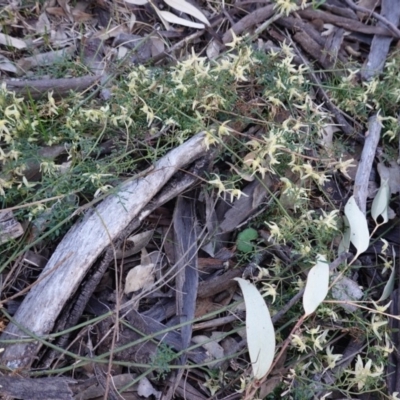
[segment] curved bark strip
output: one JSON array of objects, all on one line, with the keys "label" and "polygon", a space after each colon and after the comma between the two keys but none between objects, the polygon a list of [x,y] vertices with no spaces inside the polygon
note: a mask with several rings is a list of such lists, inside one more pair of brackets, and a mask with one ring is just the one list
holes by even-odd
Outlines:
[{"label": "curved bark strip", "polygon": [[[180,146],[174,149],[156,163],[154,169],[146,176],[125,183],[117,193],[109,196],[94,210],[90,212],[78,223],[71,228],[58,246],[39,278],[39,283],[33,287],[24,300],[14,317],[16,323],[39,336],[50,333],[59,314],[67,301],[76,290],[89,269],[107,246],[118,237],[121,232],[141,211],[177,171],[205,154],[207,150],[203,133],[199,133]],[[28,367],[40,348],[40,342],[10,344],[4,351],[1,358],[2,363],[13,369]],[[11,322],[0,338],[0,344],[2,340],[16,339],[27,336]]]}]

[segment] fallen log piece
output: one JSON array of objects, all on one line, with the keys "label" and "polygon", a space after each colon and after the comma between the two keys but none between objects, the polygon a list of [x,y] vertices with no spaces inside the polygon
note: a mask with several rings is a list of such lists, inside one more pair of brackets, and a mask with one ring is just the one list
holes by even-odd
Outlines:
[{"label": "fallen log piece", "polygon": [[15,92],[17,96],[21,96],[27,98],[31,98],[35,100],[40,99],[47,98],[48,92],[53,92],[53,98],[58,99],[65,98],[71,91],[76,92],[82,92],[98,82],[102,78],[99,76],[88,75],[83,77],[75,78],[49,79],[31,80],[4,80],[0,82],[0,85],[5,84],[8,91]]},{"label": "fallen log piece", "polygon": [[384,36],[397,37],[397,34],[393,32],[385,26],[377,26],[367,25],[359,21],[338,16],[325,12],[317,10],[306,9],[298,12],[298,14],[303,18],[310,20],[320,19],[325,23],[329,23],[353,32],[359,32],[372,35],[376,34]]},{"label": "fallen log piece", "polygon": [[9,396],[15,398],[26,400],[38,400],[42,399],[55,400],[73,400],[74,396],[72,388],[76,382],[75,380],[58,377],[50,378],[43,378],[35,379],[12,376],[0,376],[0,395]]}]

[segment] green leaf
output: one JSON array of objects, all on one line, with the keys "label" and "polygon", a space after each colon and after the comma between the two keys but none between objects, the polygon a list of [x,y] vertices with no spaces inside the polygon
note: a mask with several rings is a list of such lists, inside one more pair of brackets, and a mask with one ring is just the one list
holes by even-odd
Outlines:
[{"label": "green leaf", "polygon": [[305,289],[303,297],[303,306],[306,315],[312,314],[317,308],[325,299],[329,289],[329,266],[326,259],[324,255],[318,255],[316,265],[311,268],[308,275]]},{"label": "green leaf", "polygon": [[357,255],[356,253],[355,259],[368,248],[370,240],[368,226],[366,218],[362,211],[359,208],[355,200],[354,196],[351,196],[346,205],[344,210],[350,227],[350,240],[351,242],[357,250]]},{"label": "green leaf", "polygon": [[378,191],[373,201],[371,208],[371,215],[377,224],[377,220],[380,215],[383,219],[383,224],[389,220],[388,209],[390,198],[390,190],[388,180],[384,179],[381,184],[381,186]]},{"label": "green leaf", "polygon": [[247,281],[241,278],[234,278],[239,284],[243,293],[246,309],[246,327],[247,341],[250,358],[252,364],[253,374],[256,379],[262,379],[267,373],[272,364],[274,358],[276,343],[275,332],[269,311],[264,299],[254,285]]},{"label": "green leaf", "polygon": [[251,228],[248,228],[239,233],[236,241],[237,249],[242,252],[247,253],[252,252],[254,249],[254,244],[250,241],[257,239],[258,237],[258,233],[255,229]]}]

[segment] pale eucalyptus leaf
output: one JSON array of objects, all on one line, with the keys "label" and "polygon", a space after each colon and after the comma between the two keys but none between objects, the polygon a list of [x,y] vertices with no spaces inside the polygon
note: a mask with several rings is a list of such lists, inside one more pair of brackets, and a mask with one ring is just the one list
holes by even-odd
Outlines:
[{"label": "pale eucalyptus leaf", "polygon": [[317,255],[317,263],[310,270],[308,274],[306,285],[303,297],[303,306],[306,315],[312,314],[325,299],[329,289],[329,266],[325,256],[321,255]]},{"label": "pale eucalyptus leaf", "polygon": [[356,258],[362,253],[367,250],[370,242],[370,240],[367,219],[363,212],[361,211],[356,202],[354,196],[351,196],[346,205],[344,210],[350,227],[350,240],[351,242],[357,250]]},{"label": "pale eucalyptus leaf", "polygon": [[264,299],[255,286],[249,282],[241,278],[234,278],[239,284],[243,293],[246,310],[246,331],[248,347],[250,358],[252,364],[253,374],[256,379],[261,379],[266,375],[270,368],[274,358],[276,342],[275,336],[275,332],[269,311]]}]

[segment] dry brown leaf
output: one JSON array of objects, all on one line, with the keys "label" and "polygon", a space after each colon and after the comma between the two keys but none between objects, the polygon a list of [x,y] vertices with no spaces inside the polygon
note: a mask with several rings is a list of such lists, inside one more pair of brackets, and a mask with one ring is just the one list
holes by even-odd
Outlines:
[{"label": "dry brown leaf", "polygon": [[6,34],[0,33],[0,43],[1,45],[13,47],[17,49],[24,49],[28,46],[27,45],[23,40],[16,38],[13,37]]},{"label": "dry brown leaf", "polygon": [[[126,241],[126,248],[123,248],[115,253],[117,258],[128,257],[138,253],[144,249],[147,245],[153,236],[154,230],[149,230],[130,236]],[[145,265],[148,264],[142,260],[146,255],[142,254],[142,259],[141,264]]]},{"label": "dry brown leaf", "polygon": [[319,140],[319,144],[326,150],[327,150],[328,154],[331,153],[333,146],[333,134],[340,131],[340,129],[336,126],[330,124],[328,125],[323,126],[320,132],[321,139]]},{"label": "dry brown leaf", "polygon": [[267,396],[275,390],[277,386],[281,385],[282,380],[281,376],[273,376],[266,380],[267,381],[261,385],[260,390],[260,394],[261,398],[263,398]]},{"label": "dry brown leaf", "polygon": [[233,170],[243,179],[249,182],[250,182],[254,181],[255,177],[256,176],[252,175],[249,173],[242,170],[241,170],[231,163],[227,161],[226,160],[226,164],[228,164],[231,168]]},{"label": "dry brown leaf", "polygon": [[209,44],[207,47],[206,51],[207,57],[211,60],[217,57],[220,53],[221,47],[219,43],[213,39]]},{"label": "dry brown leaf", "polygon": [[106,40],[112,37],[116,37],[121,34],[125,34],[127,33],[127,29],[123,25],[120,25],[116,26],[104,28],[95,33],[92,38],[95,39]]},{"label": "dry brown leaf", "polygon": [[[333,298],[341,302],[339,305],[346,311],[351,313],[357,311],[357,306],[350,303],[355,301],[360,300],[364,294],[359,285],[353,280],[349,278],[344,276],[340,276],[337,273],[332,275],[332,281],[336,283],[333,285],[331,293]],[[344,302],[349,301],[349,304]]]},{"label": "dry brown leaf", "polygon": [[89,14],[77,9],[73,9],[72,12],[73,17],[75,22],[82,23],[92,20],[95,17],[91,14]]},{"label": "dry brown leaf", "polygon": [[68,35],[66,34],[65,29],[63,26],[59,26],[56,30],[52,30],[51,33],[51,38],[52,44],[53,44],[59,47],[62,47],[66,45],[70,39]]},{"label": "dry brown leaf", "polygon": [[137,391],[139,396],[147,398],[154,396],[154,398],[158,399],[161,398],[161,392],[157,391],[152,385],[150,381],[145,377],[142,377],[139,382]]},{"label": "dry brown leaf", "polygon": [[64,11],[61,7],[47,7],[46,9],[46,13],[50,15],[53,15],[59,17],[66,17],[66,15]]},{"label": "dry brown leaf", "polygon": [[140,265],[130,270],[126,278],[124,293],[128,294],[132,292],[135,292],[141,289],[147,289],[151,287],[154,283],[154,264],[150,264],[145,266]]},{"label": "dry brown leaf", "polygon": [[18,71],[18,70],[14,63],[12,62],[4,56],[2,55],[0,55],[0,70],[8,72],[17,73]]},{"label": "dry brown leaf", "polygon": [[223,358],[224,356],[224,350],[222,346],[215,341],[212,341],[208,336],[204,335],[197,335],[192,338],[193,343],[201,344],[207,351],[208,355],[210,355],[214,360],[218,360]]},{"label": "dry brown leaf", "polygon": [[129,28],[129,32],[133,32],[132,31],[137,19],[135,14],[133,13],[132,13],[129,19],[128,28]]},{"label": "dry brown leaf", "polygon": [[[74,3],[74,7],[72,11],[73,13],[76,10],[83,11],[81,12],[86,12],[90,4],[88,2],[84,1],[76,1],[78,2]],[[99,6],[99,4],[95,4],[98,6]]]},{"label": "dry brown leaf", "polygon": [[395,161],[391,161],[388,167],[387,167],[382,163],[378,163],[377,169],[378,169],[379,174],[382,181],[387,179],[389,184],[391,194],[394,194],[400,192],[400,165],[398,165]]},{"label": "dry brown leaf", "polygon": [[120,60],[126,57],[127,54],[129,50],[127,47],[123,46],[119,46],[117,49],[118,53],[117,54],[117,59]]},{"label": "dry brown leaf", "polygon": [[0,211],[0,243],[4,243],[17,238],[23,234],[24,232],[22,225],[16,220],[12,211],[4,212],[6,211]]},{"label": "dry brown leaf", "polygon": [[156,57],[161,54],[165,51],[165,46],[164,41],[157,37],[152,37],[151,40],[151,54],[153,58]]},{"label": "dry brown leaf", "polygon": [[71,12],[71,8],[69,4],[69,0],[57,0],[57,1],[60,6],[64,11],[66,15],[70,21],[71,22],[73,22],[73,17]]},{"label": "dry brown leaf", "polygon": [[45,34],[51,31],[51,25],[46,12],[44,12],[41,14],[40,15],[35,27],[38,34]]},{"label": "dry brown leaf", "polygon": [[[148,231],[134,236],[139,237],[138,241],[142,241],[141,242],[140,246],[143,246],[141,252],[141,265],[138,266],[130,270],[126,278],[125,289],[126,294],[137,291],[141,289],[148,289],[152,287],[154,283],[155,273],[155,263],[153,263],[152,259],[144,247],[148,242],[148,237],[152,237],[152,231]],[[154,256],[156,262],[159,258],[159,252],[154,252],[158,254],[156,254]]]},{"label": "dry brown leaf", "polygon": [[197,300],[196,304],[195,317],[198,318],[202,317],[207,314],[211,313],[221,308],[221,304],[217,304],[209,297],[205,297],[207,298],[201,298]]}]

